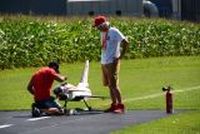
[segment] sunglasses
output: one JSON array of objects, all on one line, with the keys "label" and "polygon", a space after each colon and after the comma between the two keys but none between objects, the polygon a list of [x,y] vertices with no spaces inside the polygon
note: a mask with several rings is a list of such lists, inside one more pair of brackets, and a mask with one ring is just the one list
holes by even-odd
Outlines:
[{"label": "sunglasses", "polygon": [[98,29],[103,29],[105,25],[104,24],[103,22],[102,24],[98,25],[97,28]]}]

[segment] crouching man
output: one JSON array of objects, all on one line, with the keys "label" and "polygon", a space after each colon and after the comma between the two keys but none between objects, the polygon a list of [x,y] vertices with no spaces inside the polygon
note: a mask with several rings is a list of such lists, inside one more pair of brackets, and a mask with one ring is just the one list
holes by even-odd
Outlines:
[{"label": "crouching man", "polygon": [[51,96],[51,88],[53,84],[54,80],[61,82],[65,81],[67,78],[59,74],[59,64],[56,62],[50,62],[48,66],[40,68],[37,72],[35,72],[31,78],[31,79],[28,84],[27,89],[34,97],[35,103],[32,104],[32,115],[33,117],[37,117],[41,115],[41,113],[44,113],[48,115],[60,115],[64,114],[64,112],[59,103],[55,101],[54,97]]}]

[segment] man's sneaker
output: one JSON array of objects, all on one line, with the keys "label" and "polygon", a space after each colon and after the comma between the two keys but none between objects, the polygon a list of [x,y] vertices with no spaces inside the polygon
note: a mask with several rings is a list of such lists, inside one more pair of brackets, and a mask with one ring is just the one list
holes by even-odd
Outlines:
[{"label": "man's sneaker", "polygon": [[32,117],[40,117],[41,116],[41,112],[39,108],[37,108],[35,103],[33,103],[32,106]]},{"label": "man's sneaker", "polygon": [[106,112],[114,112],[115,108],[116,110],[117,105],[113,103],[112,103],[110,107],[111,108],[109,108],[103,111]]},{"label": "man's sneaker", "polygon": [[117,104],[116,109],[112,112],[116,113],[120,113],[119,114],[125,113],[125,108],[124,104]]}]

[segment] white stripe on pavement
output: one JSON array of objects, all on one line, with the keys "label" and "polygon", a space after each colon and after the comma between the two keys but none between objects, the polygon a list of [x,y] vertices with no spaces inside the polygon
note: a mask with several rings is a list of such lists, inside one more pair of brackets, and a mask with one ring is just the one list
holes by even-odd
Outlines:
[{"label": "white stripe on pavement", "polygon": [[45,119],[50,118],[52,118],[50,116],[46,116],[44,117],[32,118],[25,120],[28,121],[36,121]]},{"label": "white stripe on pavement", "polygon": [[[44,117],[32,118],[25,120],[29,122],[33,121],[44,120],[42,119],[52,118],[48,116]],[[16,125],[14,124],[3,124],[5,125],[0,125],[0,129],[6,128]]]},{"label": "white stripe on pavement", "polygon": [[7,124],[3,125],[0,125],[0,129],[10,127],[14,125],[12,124]]}]

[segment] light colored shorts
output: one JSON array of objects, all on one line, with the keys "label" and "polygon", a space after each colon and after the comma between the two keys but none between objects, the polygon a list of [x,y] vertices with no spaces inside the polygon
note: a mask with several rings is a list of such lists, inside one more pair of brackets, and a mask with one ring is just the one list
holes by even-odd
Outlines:
[{"label": "light colored shorts", "polygon": [[120,62],[119,60],[117,64],[111,63],[103,65],[102,63],[102,75],[103,85],[106,86],[117,87],[119,83],[119,74],[120,66]]}]

